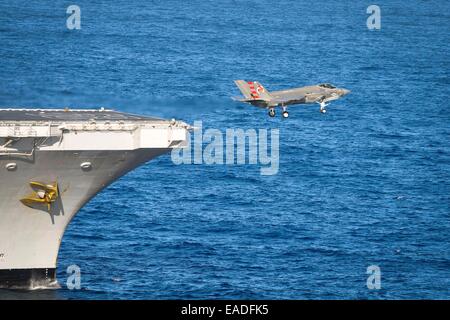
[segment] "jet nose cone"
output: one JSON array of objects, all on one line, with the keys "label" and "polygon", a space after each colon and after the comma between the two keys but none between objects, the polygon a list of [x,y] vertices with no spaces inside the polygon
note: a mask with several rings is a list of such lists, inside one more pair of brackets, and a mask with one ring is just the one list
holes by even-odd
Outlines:
[{"label": "jet nose cone", "polygon": [[344,96],[350,93],[351,91],[347,89],[341,89],[341,95]]}]

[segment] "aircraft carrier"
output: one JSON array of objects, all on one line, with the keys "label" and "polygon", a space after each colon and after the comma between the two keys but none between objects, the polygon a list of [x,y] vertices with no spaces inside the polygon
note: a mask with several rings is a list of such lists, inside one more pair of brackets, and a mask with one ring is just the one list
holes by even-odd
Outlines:
[{"label": "aircraft carrier", "polygon": [[186,144],[190,126],[183,122],[172,120],[165,120],[102,109],[98,110],[40,109],[0,109],[0,288],[26,288],[57,287],[56,272],[58,251],[65,230],[73,217],[90,199],[111,183],[129,171],[146,162],[175,148],[182,147]]}]

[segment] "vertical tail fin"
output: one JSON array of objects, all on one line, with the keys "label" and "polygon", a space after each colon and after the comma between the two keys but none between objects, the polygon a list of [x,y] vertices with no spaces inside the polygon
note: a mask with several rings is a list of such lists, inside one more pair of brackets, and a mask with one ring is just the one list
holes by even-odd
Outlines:
[{"label": "vertical tail fin", "polygon": [[235,80],[235,83],[238,87],[244,96],[247,100],[263,100],[268,101],[272,99],[272,98],[269,93],[259,82],[255,81],[249,81],[247,82],[243,80]]}]

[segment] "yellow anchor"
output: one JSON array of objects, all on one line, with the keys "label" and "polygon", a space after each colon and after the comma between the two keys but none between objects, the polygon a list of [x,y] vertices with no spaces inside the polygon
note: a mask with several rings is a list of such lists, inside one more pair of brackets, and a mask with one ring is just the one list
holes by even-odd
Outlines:
[{"label": "yellow anchor", "polygon": [[46,204],[49,212],[51,208],[51,204],[55,202],[59,196],[58,185],[57,181],[51,184],[45,184],[40,182],[32,181],[30,183],[31,188],[35,191],[20,200],[23,204],[29,207],[33,207],[37,204]]}]

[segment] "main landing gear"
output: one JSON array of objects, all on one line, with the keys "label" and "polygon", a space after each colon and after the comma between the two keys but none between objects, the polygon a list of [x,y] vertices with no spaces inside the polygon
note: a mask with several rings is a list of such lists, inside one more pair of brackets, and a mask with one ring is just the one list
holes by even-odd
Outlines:
[{"label": "main landing gear", "polygon": [[283,118],[288,118],[289,116],[289,114],[286,107],[284,106],[282,107],[283,111],[282,114]]},{"label": "main landing gear", "polygon": [[[288,118],[289,116],[289,114],[285,107],[283,107],[282,116],[284,118]],[[270,117],[275,117],[276,113],[275,114],[275,110],[274,108],[270,108],[268,113]]]}]

